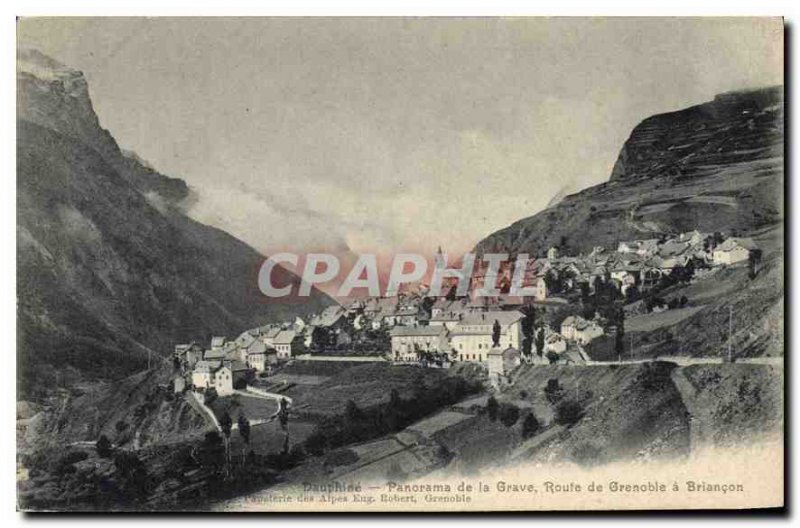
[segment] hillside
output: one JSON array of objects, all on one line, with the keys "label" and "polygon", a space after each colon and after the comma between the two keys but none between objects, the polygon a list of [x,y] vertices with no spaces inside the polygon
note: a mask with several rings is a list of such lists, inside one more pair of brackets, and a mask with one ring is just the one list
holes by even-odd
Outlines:
[{"label": "hillside", "polygon": [[526,252],[543,257],[549,246],[559,246],[564,254],[588,253],[595,246],[615,247],[619,241],[698,229],[705,232],[747,232],[781,224],[783,216],[783,87],[719,95],[712,101],[679,111],[650,117],[636,126],[622,148],[608,181],[564,198],[553,206],[490,235],[477,245],[476,252]]},{"label": "hillside", "polygon": [[[182,213],[181,202],[192,193],[183,181],[163,176],[131,155],[124,154],[110,134],[99,126],[83,75],[31,50],[18,56],[17,161],[17,256],[19,392],[21,398],[44,398],[55,386],[72,386],[86,380],[118,378],[145,367],[148,354],[165,356],[176,342],[207,338],[212,334],[231,335],[258,324],[317,311],[333,301],[317,290],[303,305],[270,302],[257,291],[256,273],[264,257],[242,242],[217,229],[193,221]],[[300,281],[286,271],[282,281]]]},{"label": "hillside", "polygon": [[[763,253],[758,276],[749,277],[745,266],[733,267],[687,285],[679,284],[660,293],[666,299],[688,299],[685,311],[637,316],[626,322],[625,356],[654,357],[661,355],[715,356],[726,353],[729,337],[736,357],[778,356],[783,354],[784,251],[783,246],[783,105],[782,86],[758,90],[723,94],[706,103],[675,112],[649,117],[635,128],[621,150],[608,182],[565,197],[536,215],[521,220],[479,242],[476,252],[527,253],[543,257],[550,246],[557,246],[563,255],[588,254],[596,245],[614,251],[620,241],[652,238],[694,230],[751,237]],[[617,357],[603,352],[603,340],[593,345],[595,360]],[[733,326],[729,329],[731,308],[733,312]]]}]

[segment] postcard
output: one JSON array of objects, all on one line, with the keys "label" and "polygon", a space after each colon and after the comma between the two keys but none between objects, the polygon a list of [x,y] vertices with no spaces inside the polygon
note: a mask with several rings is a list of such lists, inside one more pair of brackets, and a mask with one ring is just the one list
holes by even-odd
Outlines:
[{"label": "postcard", "polygon": [[17,508],[22,511],[407,512],[752,509],[784,507],[784,476],[784,21],[779,18],[32,18],[17,22]]}]

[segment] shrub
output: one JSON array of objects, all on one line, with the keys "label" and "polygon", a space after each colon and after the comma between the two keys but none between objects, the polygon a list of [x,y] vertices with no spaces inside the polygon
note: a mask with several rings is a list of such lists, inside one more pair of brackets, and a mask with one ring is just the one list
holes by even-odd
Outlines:
[{"label": "shrub", "polygon": [[79,462],[88,458],[88,454],[82,451],[71,451],[58,458],[54,466],[54,472],[58,475],[64,475],[70,473],[74,473],[76,470],[73,464]]},{"label": "shrub", "polygon": [[110,456],[112,451],[112,446],[109,440],[105,435],[101,435],[96,443],[96,449],[99,456],[103,458],[106,458]]},{"label": "shrub", "polygon": [[496,421],[498,414],[499,406],[497,401],[494,396],[490,396],[487,401],[486,410],[491,421]]},{"label": "shrub", "polygon": [[507,427],[511,427],[518,421],[520,412],[518,407],[512,404],[503,404],[499,410],[499,418],[501,423]]},{"label": "shrub", "polygon": [[574,400],[563,400],[556,406],[555,420],[557,424],[569,426],[578,422],[583,414],[583,409],[580,403]]},{"label": "shrub", "polygon": [[204,401],[205,405],[209,405],[214,402],[217,398],[218,397],[217,392],[215,388],[209,388],[204,391]]},{"label": "shrub", "polygon": [[547,384],[544,390],[546,400],[552,405],[559,401],[561,399],[563,391],[559,384],[558,379],[554,378],[548,380]]},{"label": "shrub", "polygon": [[528,413],[522,423],[522,435],[525,439],[529,438],[533,436],[538,432],[541,427],[539,422],[533,413]]}]

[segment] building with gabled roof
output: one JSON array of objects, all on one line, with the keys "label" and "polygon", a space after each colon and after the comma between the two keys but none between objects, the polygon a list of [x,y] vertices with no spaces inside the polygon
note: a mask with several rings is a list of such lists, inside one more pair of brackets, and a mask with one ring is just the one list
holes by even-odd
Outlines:
[{"label": "building with gabled roof", "polygon": [[288,359],[292,357],[293,353],[297,352],[297,348],[300,346],[302,339],[296,331],[287,329],[278,333],[272,344],[276,350],[278,359]]},{"label": "building with gabled roof", "polygon": [[192,383],[194,387],[206,389],[214,386],[215,374],[222,366],[222,361],[200,360],[197,363],[192,371]]},{"label": "building with gabled roof", "polygon": [[498,379],[504,379],[515,368],[521,364],[521,354],[519,350],[513,347],[493,347],[487,353],[487,364],[489,376]]},{"label": "building with gabled roof", "polygon": [[391,348],[392,358],[397,361],[417,361],[419,352],[426,352],[438,354],[449,352],[447,337],[447,329],[443,326],[396,326],[390,330]]},{"label": "building with gabled roof", "polygon": [[500,328],[500,347],[511,347],[519,349],[522,339],[521,322],[524,317],[522,313],[516,310],[510,311],[494,311],[467,313],[455,326],[450,333],[450,346],[460,361],[470,361],[481,362],[486,361],[488,352],[494,347],[493,339],[494,325],[496,321]]},{"label": "building with gabled roof", "polygon": [[714,249],[712,253],[712,260],[715,265],[729,265],[748,260],[751,252],[758,250],[758,247],[751,238],[736,238],[732,237],[727,239],[716,247]]}]

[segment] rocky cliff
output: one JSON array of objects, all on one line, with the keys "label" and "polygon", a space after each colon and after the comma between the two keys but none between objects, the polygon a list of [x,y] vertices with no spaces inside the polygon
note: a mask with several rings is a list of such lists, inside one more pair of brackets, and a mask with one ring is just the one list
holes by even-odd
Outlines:
[{"label": "rocky cliff", "polygon": [[477,252],[524,252],[544,256],[549,246],[560,246],[563,253],[589,252],[593,246],[613,247],[621,240],[652,237],[696,228],[703,231],[750,232],[781,224],[783,216],[783,87],[772,87],[758,90],[721,94],[712,101],[679,111],[648,117],[634,129],[622,148],[608,182],[571,195],[533,216],[521,220],[489,236],[477,245]]},{"label": "rocky cliff", "polygon": [[[256,285],[257,271],[264,257],[242,242],[217,229],[193,221],[183,214],[180,204],[190,193],[184,181],[163,176],[131,155],[124,154],[108,131],[102,129],[94,112],[83,75],[33,50],[18,56],[17,183],[17,256],[19,389],[22,397],[40,397],[56,386],[71,386],[88,379],[106,379],[128,374],[145,366],[149,353],[154,358],[170,353],[173,343],[207,338],[212,334],[231,335],[258,324],[319,310],[333,301],[317,290],[303,304],[277,304],[259,295]],[[298,282],[298,278],[285,271],[279,281]]]}]

